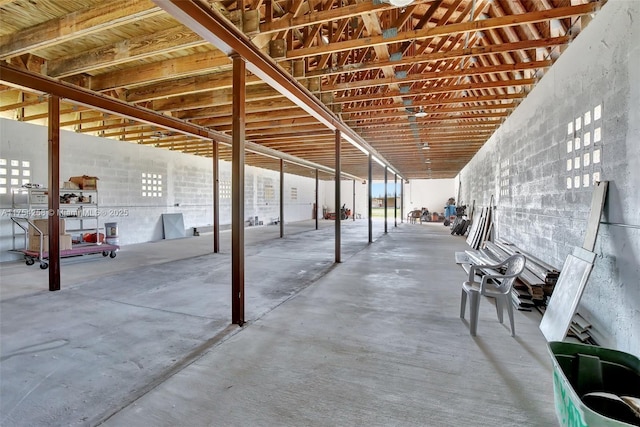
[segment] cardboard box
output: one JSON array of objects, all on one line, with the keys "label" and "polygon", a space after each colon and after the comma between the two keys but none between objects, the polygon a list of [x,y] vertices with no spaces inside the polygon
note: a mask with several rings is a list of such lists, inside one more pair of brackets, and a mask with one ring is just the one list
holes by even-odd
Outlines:
[{"label": "cardboard box", "polygon": [[[72,249],[72,239],[71,235],[67,234],[61,234],[59,237],[59,242],[60,250],[67,250]],[[29,241],[28,250],[35,251],[40,251],[40,238],[39,234],[34,236],[30,236]],[[45,253],[49,251],[49,236],[45,235],[42,239],[42,249]]]},{"label": "cardboard box", "polygon": [[72,190],[76,189],[80,189],[80,187],[77,183],[69,181],[64,181],[62,187],[60,188],[65,189],[72,189]]},{"label": "cardboard box", "polygon": [[[44,235],[48,235],[48,219],[32,219],[31,221]],[[60,218],[60,233],[61,235],[66,233],[66,223],[64,218]],[[30,226],[29,232],[30,236],[38,237],[39,233],[34,229]]]},{"label": "cardboard box", "polygon": [[97,180],[100,178],[83,175],[84,176],[69,177],[69,181],[78,185],[80,189],[87,190],[97,190]]},{"label": "cardboard box", "polygon": [[48,204],[48,191],[46,190],[31,190],[29,203],[32,204],[44,204],[44,205]]}]

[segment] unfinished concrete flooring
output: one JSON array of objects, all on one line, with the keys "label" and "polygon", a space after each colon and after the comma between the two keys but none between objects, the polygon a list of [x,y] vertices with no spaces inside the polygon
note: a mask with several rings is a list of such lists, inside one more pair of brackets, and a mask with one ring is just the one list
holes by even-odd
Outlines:
[{"label": "unfinished concrete flooring", "polygon": [[[116,259],[63,264],[63,278],[81,276],[72,269],[90,270],[112,264],[112,273],[67,285],[59,292],[8,292],[5,276],[16,282],[18,265],[2,266],[2,393],[0,424],[4,426],[70,425],[147,426],[545,426],[556,425],[552,391],[552,370],[543,335],[538,330],[540,314],[516,312],[516,338],[510,337],[508,326],[499,324],[491,301],[481,301],[478,336],[470,337],[467,322],[459,320],[460,286],[466,275],[454,262],[454,252],[468,248],[463,238],[451,235],[442,224],[400,224],[384,236],[379,221],[375,226],[376,241],[368,246],[366,220],[343,222],[343,263],[333,265],[333,227],[326,221],[317,232],[307,224],[291,227],[284,240],[270,235],[276,227],[264,227],[248,232],[246,262],[246,326],[229,326],[230,258],[228,253],[190,256],[198,244],[208,251],[206,236],[124,249]],[[126,260],[147,255],[170,251],[184,245],[188,258],[157,264],[125,266]],[[21,265],[27,275],[47,273]]]}]

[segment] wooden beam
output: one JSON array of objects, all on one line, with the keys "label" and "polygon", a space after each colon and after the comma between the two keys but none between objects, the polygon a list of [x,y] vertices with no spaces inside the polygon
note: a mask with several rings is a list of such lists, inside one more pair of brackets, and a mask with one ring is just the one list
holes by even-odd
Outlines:
[{"label": "wooden beam", "polygon": [[418,40],[428,38],[448,36],[459,33],[473,32],[543,21],[578,16],[596,12],[601,6],[603,0],[599,0],[584,5],[564,7],[515,15],[492,18],[482,20],[431,27],[411,31],[399,32],[396,36],[388,37],[381,35],[372,36],[362,39],[356,39],[339,42],[324,46],[317,46],[287,51],[287,59],[297,59],[312,56],[380,45],[401,42],[408,40]]},{"label": "wooden beam", "polygon": [[5,59],[38,49],[42,49],[122,25],[163,13],[160,8],[145,0],[108,0],[103,3],[91,6],[68,15],[51,20],[17,32],[0,37],[0,59]]}]

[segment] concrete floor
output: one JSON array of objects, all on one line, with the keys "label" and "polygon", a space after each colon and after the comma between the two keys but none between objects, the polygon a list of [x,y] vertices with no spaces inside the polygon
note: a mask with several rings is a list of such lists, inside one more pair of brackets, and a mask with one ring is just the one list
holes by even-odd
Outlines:
[{"label": "concrete floor", "polygon": [[15,426],[303,426],[557,426],[553,402],[551,361],[538,326],[541,316],[535,312],[516,312],[516,338],[510,336],[508,326],[499,324],[490,300],[481,302],[478,337],[468,335],[468,322],[459,319],[460,286],[466,275],[454,262],[454,252],[468,248],[463,237],[451,236],[443,224],[394,224],[391,218],[386,236],[381,221],[374,222],[374,244],[367,245],[367,221],[342,221],[343,263],[334,265],[334,231],[332,222],[320,221],[321,229],[316,232],[312,221],[286,225],[286,238],[278,239],[279,227],[255,227],[246,230],[246,318],[249,322],[242,328],[230,325],[230,277],[229,232],[222,233],[222,254],[211,254],[211,235],[123,247],[115,259],[87,257],[63,260],[61,292],[47,292],[47,272],[18,262],[0,264],[1,376],[0,426]]}]

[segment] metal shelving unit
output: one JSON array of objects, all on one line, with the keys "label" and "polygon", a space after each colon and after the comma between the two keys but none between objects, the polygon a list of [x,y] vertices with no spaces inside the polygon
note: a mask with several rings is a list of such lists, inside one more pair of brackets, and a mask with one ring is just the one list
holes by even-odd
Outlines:
[{"label": "metal shelving unit", "polygon": [[[61,199],[59,211],[60,217],[65,220],[65,234],[71,235],[71,246],[61,248],[60,254],[61,258],[98,253],[115,258],[119,246],[103,243],[100,238],[101,232],[98,199],[98,190],[70,189],[64,188],[60,190]],[[48,268],[48,248],[45,243],[47,231],[36,225],[35,221],[39,219],[46,219],[50,217],[48,207],[48,188],[19,188],[12,191],[12,251],[22,253],[25,257],[26,265],[33,265],[38,260],[42,269]],[[95,237],[95,240],[88,241],[87,237]]]}]

